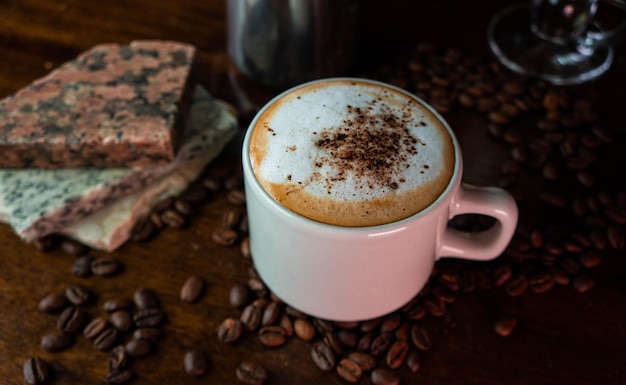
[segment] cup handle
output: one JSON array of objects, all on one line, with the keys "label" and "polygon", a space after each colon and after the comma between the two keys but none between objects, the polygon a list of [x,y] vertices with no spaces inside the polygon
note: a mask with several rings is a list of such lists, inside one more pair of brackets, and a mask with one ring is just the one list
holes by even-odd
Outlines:
[{"label": "cup handle", "polygon": [[[624,38],[626,34],[626,21],[622,21],[621,23],[609,30],[599,32],[595,31],[587,31],[579,40],[579,46],[593,48],[612,45],[616,44]],[[608,4],[617,9],[618,12],[622,12],[622,14],[626,12],[626,2],[623,0],[604,0],[603,2]]]},{"label": "cup handle", "polygon": [[481,214],[492,217],[497,220],[490,229],[480,232],[466,232],[447,227],[442,236],[439,248],[438,258],[445,257],[456,257],[475,260],[490,260],[499,256],[510,242],[517,226],[518,210],[515,200],[509,193],[502,189],[491,187],[478,187],[462,183],[450,206],[450,214],[449,219],[459,214]]}]

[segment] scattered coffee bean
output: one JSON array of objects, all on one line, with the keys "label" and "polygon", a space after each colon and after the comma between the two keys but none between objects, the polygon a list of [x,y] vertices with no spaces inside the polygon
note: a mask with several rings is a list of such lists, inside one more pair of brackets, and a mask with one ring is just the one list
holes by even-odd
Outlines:
[{"label": "scattered coffee bean", "polygon": [[69,301],[73,303],[74,305],[79,306],[87,304],[91,299],[91,292],[87,289],[81,286],[77,285],[72,285],[66,289],[65,294]]},{"label": "scattered coffee bean", "polygon": [[402,340],[400,340],[393,343],[387,352],[386,361],[387,366],[392,369],[399,368],[404,362],[409,350],[409,346],[407,342]]},{"label": "scattered coffee bean", "polygon": [[229,191],[228,192],[226,198],[232,204],[238,206],[244,206],[246,202],[245,194],[243,190],[239,189],[233,189]]},{"label": "scattered coffee bean", "polygon": [[198,350],[193,350],[185,353],[184,358],[184,368],[186,373],[191,376],[195,377],[199,377],[203,375],[206,371],[208,366],[208,361],[206,355],[202,351]]},{"label": "scattered coffee bean", "polygon": [[242,333],[243,325],[241,321],[237,319],[231,318],[226,318],[220,325],[217,332],[218,338],[222,341],[227,343],[231,343],[239,339]]},{"label": "scattered coffee bean", "polygon": [[39,303],[38,307],[40,311],[48,313],[55,313],[60,311],[64,309],[69,303],[67,297],[63,294],[58,293],[54,293],[48,295],[42,299]]},{"label": "scattered coffee bean", "polygon": [[146,288],[140,288],[134,292],[133,297],[134,302],[137,308],[140,309],[155,308],[159,306],[159,302],[157,297],[155,293],[151,290]]},{"label": "scattered coffee bean", "polygon": [[99,350],[103,351],[107,351],[113,348],[117,342],[119,336],[119,332],[115,327],[111,326],[107,326],[94,338],[93,343],[94,347]]},{"label": "scattered coffee bean", "polygon": [[260,385],[264,384],[267,379],[267,372],[265,368],[258,364],[250,361],[244,361],[236,368],[236,376],[239,381],[246,385]]},{"label": "scattered coffee bean", "polygon": [[422,351],[429,350],[432,346],[430,335],[426,329],[421,325],[416,323],[411,326],[411,340],[416,348]]},{"label": "scattered coffee bean", "polygon": [[131,339],[125,344],[125,349],[129,356],[134,358],[138,358],[146,356],[150,352],[151,346],[149,342],[143,339]]},{"label": "scattered coffee bean", "polygon": [[386,353],[394,341],[392,332],[387,332],[385,333],[381,333],[375,338],[373,340],[371,344],[370,351],[374,356],[379,356]]},{"label": "scattered coffee bean", "polygon": [[180,299],[185,302],[190,303],[196,302],[200,296],[204,288],[205,283],[203,279],[197,275],[190,275],[186,280],[181,288],[180,293]]},{"label": "scattered coffee bean", "polygon": [[267,326],[263,326],[259,331],[258,336],[260,341],[264,346],[269,347],[277,347],[283,345],[286,341],[285,331],[279,326],[273,325],[269,325]]},{"label": "scattered coffee bean", "polygon": [[416,350],[410,350],[410,351],[407,355],[406,362],[408,369],[413,373],[417,373],[421,367],[421,357],[420,353]]},{"label": "scattered coffee bean", "polygon": [[359,381],[363,373],[361,367],[357,363],[353,361],[348,358],[343,358],[338,364],[336,370],[340,377],[347,381],[351,383],[355,383]]},{"label": "scattered coffee bean", "polygon": [[54,331],[46,334],[42,337],[41,342],[41,346],[43,350],[51,352],[57,352],[67,348],[73,343],[73,339],[72,334],[64,331]]},{"label": "scattered coffee bean", "polygon": [[233,307],[240,307],[245,306],[249,302],[251,294],[251,290],[247,285],[239,283],[240,284],[236,284],[231,288],[229,297],[230,303]]},{"label": "scattered coffee bean", "polygon": [[297,319],[293,322],[294,328],[294,332],[296,336],[305,341],[310,341],[316,334],[316,330],[311,321],[304,319]]},{"label": "scattered coffee bean", "polygon": [[363,371],[370,371],[375,367],[376,363],[376,358],[371,354],[365,352],[357,351],[353,351],[348,354],[347,358],[348,358],[359,365]]},{"label": "scattered coffee bean", "polygon": [[163,223],[168,226],[175,229],[179,229],[184,227],[187,225],[187,221],[184,216],[174,209],[167,209],[161,213],[160,217]]},{"label": "scattered coffee bean", "polygon": [[37,356],[27,359],[23,365],[23,373],[25,382],[30,385],[37,385],[45,383],[49,379],[51,371],[47,362],[43,359]]},{"label": "scattered coffee bean", "polygon": [[84,325],[84,324],[87,319],[87,313],[81,309],[74,306],[68,307],[62,312],[57,320],[57,325],[60,330],[70,333],[75,333],[79,331]]},{"label": "scattered coffee bean", "polygon": [[517,318],[510,316],[500,316],[496,322],[494,328],[495,332],[499,335],[505,337],[511,334],[515,328],[517,324]]},{"label": "scattered coffee bean", "polygon": [[252,304],[245,306],[240,316],[240,319],[243,324],[247,330],[252,330],[250,331],[256,330],[259,326],[261,322],[262,316],[262,309]]},{"label": "scattered coffee bean", "polygon": [[371,378],[372,384],[377,385],[397,385],[400,383],[400,379],[398,375],[393,371],[388,369],[382,368],[378,368],[373,370],[371,374]]},{"label": "scattered coffee bean", "polygon": [[110,385],[117,385],[124,384],[130,381],[132,377],[132,373],[127,370],[115,370],[108,373],[104,380],[104,383]]},{"label": "scattered coffee bean", "polygon": [[89,255],[85,255],[77,258],[72,268],[73,274],[77,276],[82,278],[89,277],[92,273],[91,268],[91,264],[93,257]]},{"label": "scattered coffee bean", "polygon": [[123,332],[129,331],[133,325],[133,320],[131,315],[128,311],[124,310],[117,310],[110,314],[109,319],[112,325],[116,327],[119,330]]},{"label": "scattered coffee bean", "polygon": [[333,351],[329,346],[322,342],[318,341],[313,344],[311,351],[311,357],[316,366],[323,371],[330,371],[335,367],[336,363],[335,353]]},{"label": "scattered coffee bean", "polygon": [[160,336],[161,335],[161,331],[157,328],[151,327],[143,327],[145,328],[140,328],[136,329],[133,333],[132,338],[145,340],[149,342],[153,342],[157,340]]},{"label": "scattered coffee bean", "polygon": [[129,360],[129,356],[124,346],[118,345],[112,349],[109,355],[109,359],[108,364],[109,372],[112,372],[124,369],[127,365]]},{"label": "scattered coffee bean", "polygon": [[588,274],[584,273],[575,277],[573,282],[573,286],[576,291],[580,293],[586,293],[594,287],[596,282],[595,278]]},{"label": "scattered coffee bean", "polygon": [[86,253],[89,249],[88,247],[77,241],[67,238],[61,242],[61,249],[66,253],[73,256],[78,256]]},{"label": "scattered coffee bean", "polygon": [[239,238],[239,234],[235,230],[223,228],[220,228],[215,230],[210,234],[214,242],[220,245],[225,246],[231,246],[235,244]]},{"label": "scattered coffee bean", "polygon": [[114,312],[118,310],[126,310],[130,309],[133,305],[132,301],[127,298],[113,298],[115,299],[110,299],[104,302],[103,308],[106,312],[110,313]]},{"label": "scattered coffee bean", "polygon": [[121,270],[122,266],[120,262],[116,259],[111,257],[100,257],[91,261],[91,270],[94,275],[101,276],[109,276],[113,275],[117,273]]},{"label": "scattered coffee bean", "polygon": [[108,325],[107,321],[101,317],[97,317],[87,324],[83,330],[83,336],[89,339],[93,339],[99,335]]},{"label": "scattered coffee bean", "polygon": [[149,327],[153,327],[158,326],[162,324],[165,318],[164,313],[160,309],[154,308],[144,308],[136,311],[133,315],[133,320],[136,327],[140,328]]}]

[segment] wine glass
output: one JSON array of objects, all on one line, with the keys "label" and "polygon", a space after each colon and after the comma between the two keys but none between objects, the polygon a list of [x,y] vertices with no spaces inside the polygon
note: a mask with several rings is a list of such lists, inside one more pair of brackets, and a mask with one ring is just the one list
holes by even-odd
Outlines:
[{"label": "wine glass", "polygon": [[[622,22],[611,30],[604,29],[596,22],[595,18],[600,0],[530,0],[530,4],[513,5],[502,10],[491,19],[488,28],[488,41],[491,49],[500,62],[513,71],[538,77],[556,85],[569,85],[582,83],[597,78],[609,69],[614,59],[615,43],[623,36],[626,29],[626,22]],[[624,10],[626,6],[622,0],[606,0],[603,1]]]}]

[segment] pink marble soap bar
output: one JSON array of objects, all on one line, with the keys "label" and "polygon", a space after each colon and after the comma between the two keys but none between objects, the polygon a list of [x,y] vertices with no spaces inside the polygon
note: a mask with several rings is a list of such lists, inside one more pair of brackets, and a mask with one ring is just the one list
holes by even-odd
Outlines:
[{"label": "pink marble soap bar", "polygon": [[178,135],[188,108],[187,100],[191,93],[191,73],[196,51],[192,45],[168,41],[135,41],[127,45],[107,44],[97,45],[11,96],[0,101],[0,168],[76,168],[91,167],[102,168],[140,166],[171,162],[176,154]]}]

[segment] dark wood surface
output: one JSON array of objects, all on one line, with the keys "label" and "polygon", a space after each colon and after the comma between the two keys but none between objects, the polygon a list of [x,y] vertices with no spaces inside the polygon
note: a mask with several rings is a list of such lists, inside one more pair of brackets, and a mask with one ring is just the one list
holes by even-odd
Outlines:
[{"label": "dark wood surface", "polygon": [[[99,384],[106,375],[108,354],[94,349],[86,339],[79,337],[71,348],[55,354],[40,349],[41,335],[56,328],[56,316],[43,314],[37,310],[38,301],[49,293],[62,291],[71,284],[81,284],[97,294],[96,302],[88,309],[92,316],[103,315],[102,302],[117,296],[130,297],[139,286],[157,291],[167,315],[164,333],[149,356],[131,362],[135,384],[236,383],[235,370],[242,360],[253,360],[265,366],[269,373],[268,384],[295,384],[346,383],[334,373],[322,373],[310,361],[310,343],[291,338],[282,348],[265,349],[251,332],[232,345],[218,341],[215,330],[225,317],[238,317],[240,311],[229,306],[228,294],[232,285],[246,281],[249,261],[242,257],[237,246],[226,248],[211,241],[211,232],[220,226],[222,214],[233,207],[222,191],[201,204],[186,229],[165,229],[147,243],[129,243],[111,255],[125,263],[124,272],[113,277],[78,278],[71,271],[75,259],[59,249],[44,253],[21,241],[6,224],[0,227],[0,384],[23,384],[22,364],[29,356],[40,355],[55,366],[54,384]],[[581,294],[570,286],[557,286],[542,295],[528,291],[519,297],[510,297],[501,288],[458,294],[443,317],[427,317],[424,322],[432,332],[433,348],[423,354],[421,371],[413,375],[404,366],[397,371],[404,384],[626,384],[626,258],[624,249],[606,248],[600,265],[590,270],[597,283],[590,291]],[[213,93],[240,107],[246,107],[236,86],[257,106],[276,92],[255,86],[235,71],[226,54],[224,0],[178,1],[5,0],[0,3],[0,97],[5,97],[95,44],[143,39],[171,39],[195,44],[200,52],[199,80]],[[364,67],[393,62],[395,54],[420,42],[432,41],[473,54],[487,55],[486,26],[491,16],[508,3],[495,1],[402,1],[392,7],[389,1],[370,0],[364,3],[364,26],[360,65]],[[571,90],[592,99],[614,140],[601,157],[601,184],[623,192],[626,127],[624,116],[626,47],[618,46],[615,64],[606,76],[595,82]],[[474,183],[495,184],[505,151],[502,144],[486,136],[484,115],[457,109],[445,115],[458,133],[466,158],[465,178]],[[193,349],[203,349],[211,360],[208,372],[200,379],[191,378],[183,372],[183,353]],[[202,276],[208,285],[196,304],[182,303],[178,297],[181,285],[192,272]],[[503,338],[494,332],[494,323],[501,314],[513,314],[519,321],[512,335]],[[522,216],[563,223],[556,214],[547,218],[528,205],[522,207]],[[236,158],[238,149],[236,143],[227,151]],[[360,383],[371,383],[366,375]],[[106,255],[93,250],[95,256]]]}]

